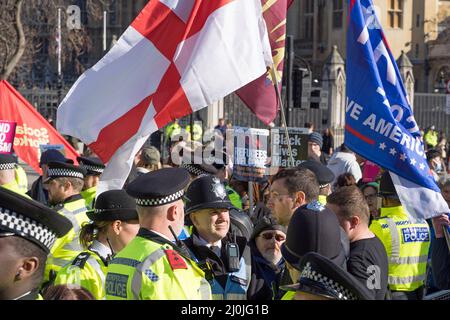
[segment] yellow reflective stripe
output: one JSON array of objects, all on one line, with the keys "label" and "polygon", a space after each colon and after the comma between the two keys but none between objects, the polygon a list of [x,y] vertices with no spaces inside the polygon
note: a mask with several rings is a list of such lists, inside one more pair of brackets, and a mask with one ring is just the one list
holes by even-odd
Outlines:
[{"label": "yellow reflective stripe", "polygon": [[389,263],[394,264],[398,264],[396,265],[403,264],[416,264],[428,262],[428,255],[424,255],[420,256],[404,257],[399,257],[395,258],[391,257],[389,260]]},{"label": "yellow reflective stripe", "polygon": [[164,250],[160,249],[158,249],[145,258],[145,260],[136,266],[136,268],[137,272],[135,272],[132,280],[131,287],[133,293],[136,301],[137,300],[138,300],[141,289],[142,283],[142,275],[144,271],[165,255],[165,254]]},{"label": "yellow reflective stripe", "polygon": [[425,274],[421,275],[415,276],[399,277],[395,276],[390,276],[388,277],[388,281],[389,285],[403,285],[410,284],[416,282],[422,282],[425,280],[426,276]]},{"label": "yellow reflective stripe", "polygon": [[106,279],[102,269],[98,261],[92,256],[90,256],[87,261],[94,269],[96,271],[100,278],[102,285],[104,285]]},{"label": "yellow reflective stripe", "polygon": [[388,225],[390,231],[391,237],[391,253],[390,257],[393,259],[397,259],[399,258],[400,250],[400,240],[397,228],[395,223],[393,219],[386,217],[385,219]]}]

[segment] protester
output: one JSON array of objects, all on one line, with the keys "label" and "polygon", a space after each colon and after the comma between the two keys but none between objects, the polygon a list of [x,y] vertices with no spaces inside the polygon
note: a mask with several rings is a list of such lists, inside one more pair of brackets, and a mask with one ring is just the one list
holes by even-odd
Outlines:
[{"label": "protester", "polygon": [[362,191],[367,204],[368,204],[369,208],[370,216],[370,220],[371,222],[373,218],[376,218],[380,216],[378,205],[378,196],[379,184],[376,182],[370,182],[365,184],[361,187],[361,191]]},{"label": "protester", "polygon": [[313,132],[309,135],[308,140],[308,157],[309,159],[313,159],[321,162],[322,164],[327,165],[328,159],[329,161],[329,156],[325,153],[321,151],[323,145],[323,141],[322,137],[319,133],[315,132]]},{"label": "protester", "polygon": [[188,250],[185,246],[176,236],[182,232],[184,224],[184,206],[183,199],[184,191],[190,180],[187,172],[180,168],[167,168],[145,174],[139,177],[128,185],[126,190],[128,194],[136,199],[136,207],[141,228],[135,238],[122,250],[115,257],[108,265],[106,281],[106,300],[211,300],[211,287],[204,277],[204,273],[190,257]]},{"label": "protester", "polygon": [[32,185],[31,189],[27,193],[31,198],[45,205],[48,205],[48,192],[44,185],[43,181],[45,181],[47,177],[48,163],[53,162],[59,162],[63,163],[67,162],[67,160],[62,153],[57,150],[49,149],[42,153],[40,159],[39,165],[42,170],[42,175],[38,177],[38,178]]},{"label": "protester", "polygon": [[160,153],[155,147],[151,146],[142,149],[140,155],[139,159],[136,165],[137,176],[143,175],[143,174],[161,169],[162,167]]},{"label": "protester", "polygon": [[263,217],[257,225],[249,243],[252,255],[252,275],[248,292],[248,300],[278,300],[282,297],[283,293],[279,288],[285,268],[284,260],[281,253],[281,246],[284,242],[286,238],[286,228],[276,223],[275,220],[268,217]]},{"label": "protester", "polygon": [[227,128],[227,124],[226,126],[225,121],[223,118],[221,118],[218,120],[218,124],[214,129],[220,132],[223,137],[225,137]]},{"label": "protester", "polygon": [[322,150],[322,152],[329,156],[330,156],[333,154],[334,148],[334,137],[332,132],[330,128],[326,128],[323,132],[322,137],[323,142],[321,150]]},{"label": "protester", "polygon": [[105,166],[99,158],[95,157],[78,157],[77,160],[80,166],[86,170],[86,174],[84,178],[84,184],[83,189],[80,193],[84,199],[86,203],[86,207],[90,209],[93,207],[94,202],[96,195],[97,186],[100,179],[100,175],[104,172]]},{"label": "protester", "polygon": [[445,166],[443,163],[440,152],[434,149],[431,149],[426,152],[427,161],[434,179],[437,183],[439,180],[441,175],[447,176],[446,175],[446,171]]},{"label": "protester", "polygon": [[[433,229],[434,227],[435,238],[431,247],[431,262],[433,279],[436,287],[442,290],[450,290],[450,236],[447,240],[443,232],[450,234],[450,223],[448,214],[444,214],[432,219]],[[448,231],[443,231],[445,227]],[[450,186],[449,182],[446,186]]]},{"label": "protester", "polygon": [[373,300],[373,298],[364,285],[363,285],[349,273],[337,265],[329,259],[321,255],[314,252],[309,252],[301,258],[298,268],[301,272],[296,283],[292,285],[283,286],[282,289],[295,293],[293,300]]},{"label": "protester", "polygon": [[214,300],[246,300],[251,278],[251,256],[250,249],[247,245],[247,239],[230,233],[230,219],[229,210],[234,208],[228,197],[225,187],[218,178],[210,175],[204,175],[193,181],[189,186],[185,195],[186,205],[186,214],[188,214],[193,225],[192,235],[185,242],[196,262],[200,265],[209,266],[205,271],[212,290],[212,296]]},{"label": "protester", "polygon": [[429,227],[426,221],[420,222],[414,222],[409,219],[408,215],[399,199],[390,175],[389,171],[385,171],[382,176],[380,182],[380,190],[379,192],[382,197],[382,206],[380,210],[380,218],[373,220],[370,229],[383,243],[389,258],[389,275],[388,282],[391,295],[393,300],[419,300],[423,298],[424,292],[424,285],[428,255],[430,244],[430,232]]},{"label": "protester", "polygon": [[0,204],[3,209],[0,213],[0,263],[2,270],[0,274],[0,300],[41,300],[39,293],[39,287],[43,279],[43,275],[48,253],[56,239],[65,235],[72,227],[70,220],[41,204],[9,190],[0,188]]},{"label": "protester", "polygon": [[350,242],[350,253],[347,262],[347,271],[360,281],[362,285],[367,286],[372,297],[377,300],[384,300],[387,292],[388,270],[388,259],[387,254],[382,242],[369,230],[369,225],[370,215],[368,206],[361,191],[355,186],[350,186],[341,188],[329,196],[327,205],[337,216],[340,224],[346,233]]},{"label": "protester", "polygon": [[[289,273],[291,279],[290,283],[294,283],[295,280],[299,278],[300,273],[299,266],[300,258],[309,252],[316,252],[330,259],[335,263],[343,268],[346,268],[346,261],[348,254],[349,246],[349,242],[347,237],[342,229],[336,216],[331,210],[322,205],[318,201],[314,201],[297,209],[291,219],[287,230],[286,241],[282,244],[281,249],[282,255],[286,262],[286,267]],[[290,301],[295,293],[288,293],[281,299]]]},{"label": "protester", "polygon": [[48,165],[47,177],[44,183],[48,189],[49,203],[61,214],[66,217],[72,222],[73,228],[63,237],[57,240],[50,250],[50,254],[47,261],[44,280],[51,283],[60,269],[75,258],[82,249],[79,242],[79,232],[83,223],[90,221],[86,214],[87,209],[85,201],[80,193],[84,184],[85,169],[69,163],[50,162]]},{"label": "protester", "polygon": [[357,182],[353,174],[352,174],[348,172],[342,174],[337,177],[336,182],[334,186],[334,190],[338,190],[343,187],[352,186],[356,186],[357,184]]},{"label": "protester", "polygon": [[297,168],[305,168],[311,170],[315,174],[317,179],[319,183],[319,194],[318,199],[321,204],[326,205],[327,201],[327,197],[331,192],[331,185],[330,183],[334,180],[335,176],[334,176],[333,172],[324,165],[319,162],[311,160],[308,160],[301,163]]},{"label": "protester", "polygon": [[272,183],[270,189],[270,196],[268,204],[269,209],[271,209],[274,216],[279,224],[287,227],[292,216],[297,208],[317,199],[319,194],[319,184],[314,173],[308,169],[303,168],[299,169],[285,169],[276,174],[272,179]]},{"label": "protester", "polygon": [[[357,161],[355,154],[342,143],[338,152],[334,153],[332,157],[328,162],[327,166],[334,174],[337,179],[341,174],[346,173],[351,173],[354,177],[357,183],[362,177],[361,169]],[[334,183],[337,181],[333,181],[333,185]]]},{"label": "protester", "polygon": [[81,229],[79,238],[84,250],[72,262],[68,264],[59,271],[55,280],[55,285],[62,284],[67,284],[83,288],[89,292],[96,300],[103,300],[105,297],[105,281],[107,266],[116,253],[123,249],[135,236],[139,229],[139,224],[135,200],[128,195],[124,190],[111,190],[100,194],[95,204],[95,209],[88,211],[87,215],[93,222],[84,224]]}]

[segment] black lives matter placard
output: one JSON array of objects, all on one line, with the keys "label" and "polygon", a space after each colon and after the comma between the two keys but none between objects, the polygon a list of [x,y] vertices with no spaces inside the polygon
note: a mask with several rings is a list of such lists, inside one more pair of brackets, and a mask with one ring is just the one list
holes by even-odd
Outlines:
[{"label": "black lives matter placard", "polygon": [[[280,167],[285,168],[298,166],[302,162],[306,160],[308,156],[308,141],[309,133],[307,128],[288,128],[289,140],[287,136],[285,128],[275,128],[271,130],[271,167]],[[289,150],[288,145],[290,145],[292,153],[293,163],[289,160]]]}]

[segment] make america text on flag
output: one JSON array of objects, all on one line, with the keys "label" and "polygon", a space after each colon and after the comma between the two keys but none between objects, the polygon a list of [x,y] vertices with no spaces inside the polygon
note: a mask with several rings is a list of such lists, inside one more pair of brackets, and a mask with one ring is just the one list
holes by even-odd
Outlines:
[{"label": "make america text on flag", "polygon": [[376,163],[389,171],[402,204],[414,220],[435,216],[449,211],[448,206],[442,196],[438,187],[431,174],[426,157],[418,126],[415,120],[399,71],[381,27],[375,12],[375,8],[371,0],[349,0],[349,15],[347,41],[347,90],[345,144],[351,149],[365,158]]}]

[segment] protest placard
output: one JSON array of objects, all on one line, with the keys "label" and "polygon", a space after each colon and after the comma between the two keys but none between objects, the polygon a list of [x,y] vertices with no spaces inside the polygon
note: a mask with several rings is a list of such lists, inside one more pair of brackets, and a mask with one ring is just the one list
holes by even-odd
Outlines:
[{"label": "protest placard", "polygon": [[[286,128],[275,128],[271,130],[271,167],[280,167],[284,168],[291,167],[296,167],[308,158],[308,143],[309,131],[305,128],[288,128],[289,140],[286,136]],[[292,160],[289,159],[289,144],[292,152]]]},{"label": "protest placard", "polygon": [[13,151],[13,145],[15,136],[16,128],[16,122],[1,120],[0,121],[0,154],[11,154]]}]

